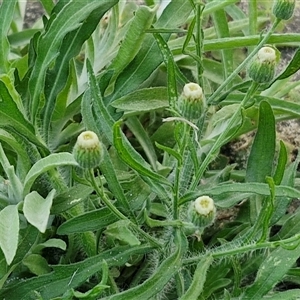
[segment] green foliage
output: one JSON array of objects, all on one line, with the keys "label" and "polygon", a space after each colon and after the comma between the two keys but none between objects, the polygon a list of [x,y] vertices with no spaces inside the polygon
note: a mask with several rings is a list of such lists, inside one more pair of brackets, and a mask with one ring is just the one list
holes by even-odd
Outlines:
[{"label": "green foliage", "polygon": [[[177,0],[169,1],[147,0],[143,6],[133,1],[104,0],[76,1],[39,0],[46,14],[27,30],[24,25],[25,6],[31,1],[3,0],[0,8],[0,299],[90,299],[179,299],[183,300],[222,299],[294,299],[299,296],[300,275],[298,263],[300,238],[299,231],[300,212],[289,204],[299,197],[299,157],[292,157],[291,144],[276,132],[278,122],[300,118],[299,81],[292,79],[299,69],[299,33],[282,33],[282,17],[272,15],[272,5],[266,1],[251,1],[246,13],[236,0],[216,1]],[[270,82],[253,82],[249,77],[248,66],[262,46],[271,45],[279,53],[282,45],[296,47],[293,57]],[[95,168],[80,168],[72,153],[78,135],[87,130],[92,131],[99,137],[103,150]],[[196,198],[206,195],[213,199],[217,214],[213,225],[201,226],[192,220],[188,210]],[[225,148],[252,131],[256,134],[243,164],[239,164],[238,152],[229,158]],[[190,82],[187,107],[179,103],[186,84]],[[200,85],[203,92],[200,106],[192,102]],[[205,201],[201,204],[205,219]]]}]

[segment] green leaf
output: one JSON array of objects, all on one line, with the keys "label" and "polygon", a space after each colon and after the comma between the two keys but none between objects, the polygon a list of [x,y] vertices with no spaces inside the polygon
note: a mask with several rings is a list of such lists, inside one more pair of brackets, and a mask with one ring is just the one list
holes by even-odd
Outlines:
[{"label": "green leaf", "polygon": [[0,74],[5,73],[7,73],[9,66],[9,56],[10,48],[7,37],[10,26],[12,21],[14,17],[14,11],[17,1],[18,0],[13,0],[9,1],[2,1],[2,3],[0,7],[0,60],[1,64],[0,65]]},{"label": "green leaf", "polygon": [[183,296],[179,299],[181,300],[185,300],[198,299],[201,294],[206,278],[206,274],[209,268],[213,261],[213,260],[212,256],[204,256],[199,262],[193,276],[193,280],[190,286]]},{"label": "green leaf", "polygon": [[179,152],[175,150],[174,149],[160,144],[156,142],[155,143],[156,147],[159,149],[164,151],[175,158],[176,158],[177,162],[178,160],[179,165],[181,164],[183,159]]},{"label": "green leaf", "polygon": [[294,235],[299,233],[300,212],[300,211],[297,211],[296,213],[291,216],[285,221],[280,230],[276,235],[272,236],[271,240],[278,240],[288,238],[294,236]]},{"label": "green leaf", "polygon": [[113,223],[118,220],[116,216],[107,208],[103,208],[88,212],[75,217],[65,222],[58,227],[57,232],[60,235],[70,234],[75,233],[100,230],[108,225]]},{"label": "green leaf", "polygon": [[155,150],[152,141],[151,141],[147,132],[144,128],[139,119],[135,116],[131,116],[126,120],[126,124],[131,132],[132,132],[136,139],[140,144],[150,164],[154,171],[157,171],[157,158]]},{"label": "green leaf", "polygon": [[104,149],[104,158],[100,166],[100,169],[106,180],[108,184],[108,186],[110,190],[116,199],[118,204],[122,207],[121,211],[132,214],[132,211],[122,187],[118,179],[116,171],[111,161],[110,155],[106,149]]},{"label": "green leaf", "polygon": [[25,177],[29,170],[31,166],[31,163],[28,154],[22,145],[9,133],[6,130],[0,129],[0,140],[5,142],[6,143],[17,153],[18,157],[18,162],[16,167],[16,171],[21,180]]},{"label": "green leaf", "polygon": [[35,144],[39,146],[45,147],[40,140],[37,139],[34,129],[31,123],[27,120],[19,109],[13,98],[10,94],[8,89],[2,80],[0,80],[0,126],[4,127],[9,126],[16,129],[17,127],[17,133]]},{"label": "green leaf", "polygon": [[[280,218],[286,214],[286,211],[292,199],[286,199],[289,197],[285,196],[281,196],[283,197],[277,197],[275,203],[275,210],[272,217],[272,224],[275,224]],[[296,174],[299,163],[299,158],[298,158],[286,168],[281,184],[282,186],[286,185],[284,186],[294,187]]]},{"label": "green leaf", "polygon": [[18,245],[19,226],[19,222],[18,207],[15,205],[9,205],[0,211],[0,246],[4,254],[7,263],[9,266],[15,257]]},{"label": "green leaf", "polygon": [[276,77],[273,81],[274,82],[278,81],[276,80],[281,80],[286,78],[296,73],[300,68],[300,48],[298,48],[289,64],[288,65],[283,72]]},{"label": "green leaf", "polygon": [[77,291],[73,291],[73,294],[76,299],[84,299],[91,300],[98,299],[100,293],[105,289],[110,288],[110,286],[99,283],[100,284],[98,284],[90,290],[84,293],[79,292]]},{"label": "green leaf", "polygon": [[47,274],[51,272],[51,269],[48,264],[46,259],[40,255],[38,254],[31,254],[27,256],[26,256],[22,262],[32,273],[36,275],[40,275]]},{"label": "green leaf", "polygon": [[15,204],[21,202],[23,199],[22,194],[23,190],[23,186],[19,178],[15,173],[14,166],[10,165],[10,163],[4,151],[1,142],[0,145],[0,163],[5,171],[6,174],[9,181],[8,190],[8,194],[12,196],[8,197],[13,199],[10,199],[10,203]]},{"label": "green leaf", "polygon": [[35,163],[29,171],[24,181],[24,190],[23,195],[26,196],[30,191],[32,185],[37,177],[43,173],[51,169],[59,166],[68,165],[78,166],[78,165],[73,156],[71,153],[63,152],[59,153],[53,153],[46,157],[41,159]]},{"label": "green leaf", "polygon": [[21,300],[36,299],[36,295],[35,291],[40,293],[43,299],[50,299],[64,294],[67,288],[75,288],[86,281],[90,277],[97,272],[101,271],[103,264],[103,260],[105,260],[109,267],[117,266],[123,266],[133,255],[142,255],[148,253],[152,248],[146,245],[118,247],[105,251],[100,254],[77,263],[66,265],[59,265],[51,266],[54,272],[36,277],[23,280],[4,289],[0,290],[0,299],[16,299]]},{"label": "green leaf", "polygon": [[283,178],[288,157],[287,151],[285,145],[281,140],[280,143],[280,147],[279,154],[278,156],[276,169],[273,177],[274,181],[275,184],[278,185],[280,184]]},{"label": "green leaf", "polygon": [[34,247],[38,237],[40,233],[39,232],[35,227],[29,224],[24,229],[20,229],[19,234],[19,240],[17,252],[14,259],[13,264],[16,264],[23,260],[23,259],[27,254],[27,253],[31,252],[32,247]]},{"label": "green leaf", "polygon": [[50,215],[50,210],[55,192],[55,190],[52,190],[45,199],[39,195],[36,191],[33,191],[25,196],[23,208],[24,217],[25,216],[29,223],[36,227],[39,231],[43,233],[46,231],[49,217]]},{"label": "green leaf", "polygon": [[[176,102],[178,98],[177,85],[175,70],[176,70],[179,75],[182,75],[181,77],[184,77],[181,72],[175,63],[174,58],[169,48],[167,43],[164,39],[161,34],[156,33],[152,33],[160,49],[161,53],[163,57],[164,63],[167,68],[167,77],[168,83],[167,82],[168,93],[168,97],[169,105],[171,109],[175,109],[177,103]],[[183,79],[183,82],[186,83],[186,79]]]},{"label": "green leaf", "polygon": [[47,13],[48,14],[50,15],[52,10],[54,7],[54,5],[53,0],[41,0],[41,2],[44,8]]},{"label": "green leaf", "polygon": [[[44,33],[39,38],[36,47],[37,57],[29,81],[29,89],[31,97],[30,106],[30,113],[33,124],[36,124],[36,117],[40,104],[40,98],[43,92],[47,70],[50,65],[59,54],[60,47],[67,33],[79,28],[81,25],[93,11],[101,7],[106,11],[118,2],[118,0],[104,0],[100,1],[96,0],[91,0],[87,2],[70,1],[63,6],[60,11],[58,11],[56,15],[52,15],[50,20],[49,20]],[[66,23],[66,17],[68,21]]]},{"label": "green leaf", "polygon": [[258,128],[251,150],[248,160],[247,165],[246,176],[245,180],[248,182],[265,182],[266,175],[271,177],[272,173],[275,151],[275,142],[276,138],[275,123],[274,115],[271,107],[269,103],[265,101],[261,101],[259,109],[259,121]]},{"label": "green leaf", "polygon": [[77,185],[69,188],[68,189],[68,190],[56,196],[53,200],[53,204],[51,208],[51,213],[54,214],[58,214],[68,210],[69,209],[81,202],[85,200],[94,190],[92,187],[86,185],[80,184]]},{"label": "green leaf", "polygon": [[67,247],[66,242],[60,239],[53,238],[48,240],[43,243],[41,243],[35,246],[33,251],[37,252],[40,251],[45,248],[57,248],[65,251]]},{"label": "green leaf", "polygon": [[280,247],[273,251],[271,253],[264,261],[261,265],[256,276],[254,284],[247,288],[241,299],[253,300],[260,299],[270,291],[271,291],[275,284],[281,281],[284,276],[293,265],[299,257],[300,244],[292,250],[288,250]]},{"label": "green leaf", "polygon": [[132,246],[140,245],[140,241],[138,239],[132,232],[129,228],[130,222],[129,220],[120,220],[116,222],[107,226],[107,228],[104,232],[105,235],[110,238],[118,240]]},{"label": "green leaf", "polygon": [[152,87],[138,90],[128,94],[118,99],[111,103],[111,106],[126,112],[135,113],[146,112],[159,109],[165,108],[169,106],[167,89],[164,87]]},{"label": "green leaf", "polygon": [[104,105],[100,90],[97,83],[96,78],[94,74],[93,69],[88,59],[87,61],[88,79],[88,83],[89,87],[84,94],[82,102],[82,109],[83,121],[86,127],[94,131],[99,133],[99,137],[105,142],[112,144],[113,140],[113,134],[112,129],[114,122],[114,120],[108,111],[106,106]]},{"label": "green leaf", "polygon": [[140,175],[145,176],[161,184],[170,185],[169,181],[164,177],[159,174],[152,171],[150,167],[140,155],[132,147],[124,136],[120,129],[121,121],[115,123],[113,127],[114,135],[114,145],[121,159],[128,165],[139,173]]},{"label": "green leaf", "polygon": [[115,72],[114,76],[118,75],[133,59],[139,51],[143,41],[146,34],[146,31],[151,25],[156,12],[156,10],[145,6],[140,6],[137,10],[123,39],[117,55],[108,69],[113,69]]}]

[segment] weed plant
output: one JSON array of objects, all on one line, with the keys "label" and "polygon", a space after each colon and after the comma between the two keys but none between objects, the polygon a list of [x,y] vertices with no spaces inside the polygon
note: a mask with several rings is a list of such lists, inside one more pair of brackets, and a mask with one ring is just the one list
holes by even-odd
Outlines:
[{"label": "weed plant", "polygon": [[[211,1],[185,0],[162,1],[146,0],[143,6],[136,1],[114,0],[59,0],[56,5],[52,0],[39,0],[46,14],[29,29],[24,28],[25,0],[2,0],[0,9],[0,298],[8,300],[51,299],[102,299],[121,300],[172,299],[176,300],[245,299],[300,299],[300,271],[298,260],[300,256],[299,209],[289,210],[292,199],[300,198],[298,166],[299,158],[293,158],[284,142],[276,138],[276,122],[300,118],[299,81],[290,80],[300,67],[300,34],[282,32],[292,17],[296,1],[290,0],[261,1],[251,0],[245,13],[238,0]],[[223,147],[254,129],[256,133],[245,168],[239,166],[224,155]],[[281,46],[288,46],[295,51],[292,58],[280,71],[278,67]],[[224,212],[229,212],[232,217],[224,219]]]}]

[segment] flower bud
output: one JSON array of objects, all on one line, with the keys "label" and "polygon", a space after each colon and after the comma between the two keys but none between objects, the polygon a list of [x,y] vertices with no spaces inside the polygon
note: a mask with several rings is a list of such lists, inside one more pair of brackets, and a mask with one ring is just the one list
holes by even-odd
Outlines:
[{"label": "flower bud", "polygon": [[283,20],[287,20],[291,18],[293,15],[294,10],[295,6],[295,0],[275,0],[273,6],[273,13],[277,19]]},{"label": "flower bud", "polygon": [[193,224],[199,228],[202,228],[207,227],[213,224],[216,216],[216,208],[213,199],[207,196],[202,196],[197,198],[194,202],[192,202],[189,208],[188,213],[189,218]]},{"label": "flower bud", "polygon": [[98,136],[92,131],[84,131],[78,136],[77,141],[73,149],[73,154],[75,159],[78,163],[80,167],[88,169],[93,168],[97,166],[101,163],[103,156],[103,147],[99,140]]},{"label": "flower bud", "polygon": [[275,73],[275,69],[277,61],[276,51],[272,48],[267,46],[263,46],[258,52],[250,64],[249,69],[249,75],[252,80],[258,83],[267,83],[271,81],[274,77]]},{"label": "flower bud", "polygon": [[196,120],[200,118],[203,110],[204,101],[204,97],[202,89],[198,84],[190,82],[190,83],[185,84],[183,91],[180,97],[179,98],[179,108],[182,116],[187,119],[190,120]]}]

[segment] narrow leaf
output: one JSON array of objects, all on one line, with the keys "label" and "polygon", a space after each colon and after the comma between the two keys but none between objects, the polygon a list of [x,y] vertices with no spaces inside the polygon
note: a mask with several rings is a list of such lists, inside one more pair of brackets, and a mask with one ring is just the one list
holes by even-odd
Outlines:
[{"label": "narrow leaf", "polygon": [[155,15],[155,10],[145,6],[140,6],[137,10],[123,39],[117,55],[113,61],[109,69],[113,69],[115,71],[115,75],[118,75],[133,59],[139,51],[142,43],[146,34],[146,30],[151,26],[153,19]]},{"label": "narrow leaf", "polygon": [[95,231],[100,230],[104,228],[108,225],[114,223],[119,219],[107,208],[103,208],[85,213],[75,217],[65,222],[57,228],[57,233],[61,235],[76,233],[90,231]]},{"label": "narrow leaf", "polygon": [[128,112],[128,111],[137,113],[144,112],[165,108],[169,106],[168,99],[168,90],[164,87],[152,87],[138,90],[128,94],[114,101],[111,105],[112,106],[123,111]]},{"label": "narrow leaf", "polygon": [[278,77],[273,80],[273,82],[284,79],[296,73],[300,68],[300,48],[298,48],[289,64],[288,65],[285,69]]},{"label": "narrow leaf", "polygon": [[[280,218],[286,214],[286,211],[292,199],[288,199],[286,195],[281,197],[277,197],[276,201],[275,202],[275,212],[273,213],[272,220],[272,224],[275,224]],[[296,160],[285,169],[284,175],[282,179],[281,185],[286,186],[292,187],[293,188],[295,184],[295,179],[297,170],[299,163],[299,158],[296,159]],[[300,197],[295,197],[298,198]]]},{"label": "narrow leaf", "polygon": [[120,122],[116,122],[113,127],[114,135],[114,145],[121,159],[128,165],[135,170],[141,175],[145,176],[152,179],[157,182],[168,185],[171,185],[166,178],[152,171],[150,167],[145,161],[129,144],[129,143],[120,129]]},{"label": "narrow leaf", "polygon": [[77,185],[69,188],[68,189],[68,190],[58,195],[54,198],[52,207],[51,208],[51,213],[54,214],[58,214],[68,210],[69,209],[74,206],[81,202],[89,196],[94,190],[92,187],[86,185],[80,184]]},{"label": "narrow leaf", "polygon": [[44,8],[48,15],[50,15],[53,8],[54,8],[54,4],[53,0],[41,0],[41,2]]},{"label": "narrow leaf", "polygon": [[271,177],[272,173],[275,151],[275,141],[276,137],[275,126],[275,120],[273,112],[271,107],[269,103],[265,101],[262,101],[259,108],[259,123],[258,128],[251,150],[248,160],[247,165],[246,176],[245,180],[248,182],[265,182],[266,175]]},{"label": "narrow leaf", "polygon": [[175,158],[176,158],[177,162],[178,160],[179,165],[181,164],[183,159],[182,158],[182,157],[178,151],[174,150],[174,149],[160,144],[156,142],[155,143],[156,147],[159,149],[164,151]]},{"label": "narrow leaf", "polygon": [[133,217],[132,211],[128,202],[127,198],[121,185],[118,179],[117,174],[115,170],[109,154],[107,150],[105,148],[104,150],[104,158],[100,166],[100,169],[106,180],[108,184],[108,186],[110,190],[113,194],[121,208],[121,210],[127,214],[130,213]]},{"label": "narrow leaf", "polygon": [[40,140],[37,139],[34,129],[32,125],[24,116],[17,106],[3,81],[0,80],[0,126],[4,127],[5,126],[10,126],[13,128],[17,128],[17,133],[24,137],[35,144],[39,146],[45,147]]},{"label": "narrow leaf", "polygon": [[91,127],[90,129],[97,127],[98,129],[94,132],[99,132],[101,139],[109,142],[107,143],[112,144],[113,138],[112,128],[114,123],[114,120],[108,111],[106,106],[104,105],[100,90],[99,88],[90,62],[87,59],[88,80],[89,88],[84,94],[82,102],[82,106],[83,120],[87,127]]},{"label": "narrow leaf", "polygon": [[256,276],[256,279],[253,285],[247,288],[241,299],[253,300],[260,299],[270,291],[271,291],[275,284],[281,281],[283,277],[293,265],[299,257],[300,244],[292,250],[288,250],[280,247],[273,251],[265,260],[261,265]]},{"label": "narrow leaf", "polygon": [[197,265],[197,267],[193,276],[193,280],[190,286],[186,292],[180,299],[181,300],[185,300],[198,299],[202,292],[203,288],[206,278],[206,274],[209,268],[213,261],[213,260],[212,256],[205,256],[205,257],[201,259]]},{"label": "narrow leaf", "polygon": [[141,243],[131,230],[129,229],[130,221],[128,220],[120,220],[116,222],[107,226],[107,228],[104,232],[104,233],[108,238],[112,238],[114,240],[118,240],[129,245],[133,246],[140,245]]},{"label": "narrow leaf", "polygon": [[14,17],[14,11],[17,1],[18,0],[12,0],[8,1],[2,1],[2,3],[0,7],[0,63],[1,61],[0,68],[0,74],[5,73],[7,73],[9,66],[9,55],[10,49],[7,37],[10,26],[12,21]]},{"label": "narrow leaf", "polygon": [[275,184],[278,185],[280,184],[284,175],[285,169],[287,162],[288,156],[286,148],[284,143],[282,142],[284,141],[280,141],[280,148],[278,157],[277,161],[277,165],[273,179]]},{"label": "narrow leaf", "polygon": [[157,158],[155,150],[152,142],[149,137],[148,133],[144,128],[139,119],[135,116],[131,116],[126,120],[126,124],[135,137],[142,147],[145,154],[154,171],[157,171]]}]

